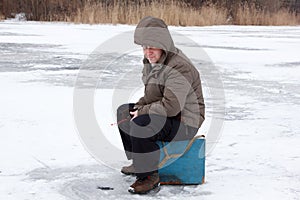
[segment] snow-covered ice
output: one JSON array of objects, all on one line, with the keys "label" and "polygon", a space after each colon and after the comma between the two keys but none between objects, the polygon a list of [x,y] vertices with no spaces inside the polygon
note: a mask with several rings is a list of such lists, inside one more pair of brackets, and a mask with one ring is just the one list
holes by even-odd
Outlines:
[{"label": "snow-covered ice", "polygon": [[[0,104],[0,199],[10,200],[23,199],[82,199],[86,200],[95,199],[251,199],[300,199],[300,116],[299,112],[300,108],[300,27],[278,27],[224,26],[200,27],[170,27],[170,29],[191,39],[203,48],[213,62],[223,83],[225,98],[225,111],[223,128],[219,140],[206,157],[206,183],[198,186],[162,186],[160,193],[140,197],[129,194],[126,189],[134,181],[134,177],[126,177],[117,170],[106,166],[93,158],[81,142],[74,122],[73,95],[75,82],[80,68],[93,50],[106,41],[124,32],[134,30],[134,26],[120,25],[78,25],[62,23],[50,23],[3,21],[0,25],[0,87],[1,91]],[[103,89],[98,89],[95,95],[95,111],[97,120],[109,141],[118,148],[122,149],[116,126],[109,125],[115,121],[111,107],[113,91],[111,80],[134,65],[140,67],[141,53],[135,51],[121,60],[122,65],[117,65],[115,69],[110,71],[103,71]],[[208,85],[204,81],[203,85],[206,97],[207,119],[200,132],[207,133],[213,114]],[[113,187],[115,190],[99,190],[96,186]],[[199,71],[204,78],[209,71],[200,67]],[[133,100],[142,92],[141,88],[131,95]]]}]

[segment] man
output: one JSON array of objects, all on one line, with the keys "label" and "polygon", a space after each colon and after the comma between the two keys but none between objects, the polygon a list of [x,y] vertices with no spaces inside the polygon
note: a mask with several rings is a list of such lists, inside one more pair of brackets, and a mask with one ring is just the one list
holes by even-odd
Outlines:
[{"label": "man", "polygon": [[143,47],[144,57],[143,61],[144,65],[142,79],[145,85],[144,96],[140,98],[138,102],[134,104],[125,104],[119,107],[117,113],[118,121],[121,121],[119,128],[124,148],[126,152],[127,158],[133,160],[133,164],[122,168],[121,172],[128,175],[133,174],[137,176],[137,180],[129,187],[129,192],[133,193],[142,194],[146,193],[159,186],[159,179],[158,168],[160,153],[159,147],[156,143],[157,140],[164,141],[189,140],[196,135],[199,128],[204,120],[204,103],[200,78],[199,73],[190,61],[180,50],[175,47],[167,26],[163,20],[149,16],[142,19],[137,26],[134,35],[134,42]]}]

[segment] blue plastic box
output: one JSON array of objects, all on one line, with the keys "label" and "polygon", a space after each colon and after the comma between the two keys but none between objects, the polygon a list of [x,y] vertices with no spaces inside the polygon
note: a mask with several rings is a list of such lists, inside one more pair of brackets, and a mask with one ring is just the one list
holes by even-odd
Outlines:
[{"label": "blue plastic box", "polygon": [[203,184],[205,180],[205,138],[198,136],[191,141],[162,142],[160,141],[156,143],[160,146],[160,160],[159,173],[161,184],[183,185],[196,184]]}]

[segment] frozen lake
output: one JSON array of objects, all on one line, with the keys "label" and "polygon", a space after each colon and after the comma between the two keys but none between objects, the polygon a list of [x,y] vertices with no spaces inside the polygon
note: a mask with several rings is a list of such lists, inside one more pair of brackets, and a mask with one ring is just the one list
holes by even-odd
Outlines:
[{"label": "frozen lake", "polygon": [[[109,125],[115,121],[112,101],[117,89],[122,88],[130,93],[131,100],[135,100],[141,93],[140,72],[142,55],[138,46],[125,54],[108,51],[90,65],[90,61],[95,61],[92,53],[106,51],[105,45],[119,36],[126,37],[134,30],[134,26],[118,25],[76,25],[72,24],[5,21],[0,23],[0,88],[2,93],[0,99],[0,199],[10,200],[23,199],[82,199],[86,200],[99,199],[232,199],[299,199],[300,193],[300,112],[300,27],[268,27],[224,26],[202,27],[169,27],[175,35],[175,43],[192,54],[199,50],[204,51],[200,55],[207,55],[212,65],[208,65],[202,58],[191,58],[201,73],[207,108],[206,114],[207,118],[200,132],[209,136],[214,117],[220,120],[218,124],[223,128],[216,135],[215,140],[208,140],[209,146],[206,162],[206,183],[198,186],[163,186],[158,194],[141,197],[128,194],[127,189],[135,178],[122,176],[117,167],[109,167],[97,161],[88,153],[89,149],[80,140],[80,132],[74,118],[74,90],[79,78],[84,82],[91,83],[92,78],[96,80],[94,112],[99,126],[111,144],[117,148],[122,149],[116,126]],[[82,73],[88,66],[96,66],[91,73]],[[115,190],[97,190],[97,186],[113,187]],[[213,91],[219,91],[221,96],[213,95]],[[190,45],[189,40],[195,43]],[[120,161],[120,166],[125,162]]]}]

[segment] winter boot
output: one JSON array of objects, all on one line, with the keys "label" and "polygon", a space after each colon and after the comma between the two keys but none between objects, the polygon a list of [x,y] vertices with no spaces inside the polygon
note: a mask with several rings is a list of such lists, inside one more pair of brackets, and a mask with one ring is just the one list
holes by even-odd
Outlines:
[{"label": "winter boot", "polygon": [[135,175],[135,170],[133,164],[130,164],[132,165],[122,167],[121,172],[126,175]]},{"label": "winter boot", "polygon": [[145,194],[149,192],[154,189],[155,189],[160,186],[160,182],[159,175],[158,173],[154,173],[144,178],[137,178],[137,180],[129,187],[128,191],[133,194]]}]

